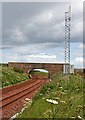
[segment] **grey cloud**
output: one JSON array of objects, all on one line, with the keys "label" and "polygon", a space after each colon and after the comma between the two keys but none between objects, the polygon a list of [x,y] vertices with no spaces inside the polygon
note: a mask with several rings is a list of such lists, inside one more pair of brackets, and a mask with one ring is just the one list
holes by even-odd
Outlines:
[{"label": "grey cloud", "polygon": [[9,49],[13,48],[13,46],[3,45],[3,43],[0,47],[0,49]]},{"label": "grey cloud", "polygon": [[[3,20],[2,27],[3,27],[2,31],[3,43],[3,47],[5,48],[4,46],[14,47],[19,46],[23,46],[28,44],[28,46],[32,44],[43,46],[44,43],[44,47],[48,48],[53,47],[59,47],[63,45],[64,43],[64,10],[67,8],[68,4],[64,3],[28,3],[22,2],[24,3],[3,3],[3,12],[2,16]],[[75,17],[76,16],[79,17],[79,14],[82,18],[81,13],[75,13],[75,16],[73,15],[73,21],[72,30],[74,30],[74,32],[72,38],[72,42],[81,42],[81,32],[82,32],[81,30],[79,35],[77,31],[75,30],[78,29],[78,25],[77,27],[73,27],[75,26],[75,22],[80,22],[80,19],[74,20],[76,19]],[[40,50],[42,48],[41,46]],[[17,30],[18,28],[18,32]]]},{"label": "grey cloud", "polygon": [[[49,54],[52,54],[53,51],[56,52],[53,50],[52,49],[60,46],[60,44],[48,43],[40,43],[38,44],[32,44],[24,46],[18,46],[20,47],[17,46],[11,49],[11,52],[14,53],[21,55],[29,55],[33,54],[34,55],[43,53],[51,55]],[[50,51],[51,51],[51,52],[50,53]]]},{"label": "grey cloud", "polygon": [[24,20],[28,19],[26,18],[30,19],[35,16],[39,14],[47,9],[49,9],[49,7],[52,7],[56,4],[52,3],[47,4],[45,3],[37,3],[36,2],[34,3],[29,2],[31,3],[22,2],[21,3],[19,2],[15,2],[11,3],[13,2],[10,2],[6,3],[8,2],[3,2],[2,5],[2,9],[3,15],[2,13],[3,22],[3,26],[7,25],[5,26],[7,27],[11,26],[12,27],[18,24]]}]

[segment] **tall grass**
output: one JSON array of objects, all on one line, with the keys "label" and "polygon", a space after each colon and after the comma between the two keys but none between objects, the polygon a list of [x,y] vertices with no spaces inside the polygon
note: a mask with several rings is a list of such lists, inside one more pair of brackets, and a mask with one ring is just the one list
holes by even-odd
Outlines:
[{"label": "tall grass", "polygon": [[2,83],[2,87],[1,85],[2,89],[3,87],[15,84],[19,83],[30,78],[27,77],[29,76],[23,73],[21,73],[23,72],[19,70],[17,71],[14,70],[16,69],[10,68],[8,66],[4,65],[1,66],[0,67],[0,71],[1,75],[0,73],[0,79]]}]

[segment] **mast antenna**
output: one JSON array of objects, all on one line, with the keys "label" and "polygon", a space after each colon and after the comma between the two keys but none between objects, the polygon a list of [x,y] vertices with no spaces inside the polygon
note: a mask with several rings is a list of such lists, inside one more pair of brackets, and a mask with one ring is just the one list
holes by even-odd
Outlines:
[{"label": "mast antenna", "polygon": [[[66,12],[65,13],[65,74],[68,73],[70,73],[70,38],[71,24],[71,6],[69,6],[69,10]],[[69,65],[66,65],[67,64]]]}]

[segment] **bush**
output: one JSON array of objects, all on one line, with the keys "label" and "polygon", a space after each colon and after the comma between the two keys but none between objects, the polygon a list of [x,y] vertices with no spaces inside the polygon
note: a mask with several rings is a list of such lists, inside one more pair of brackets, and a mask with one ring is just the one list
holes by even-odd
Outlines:
[{"label": "bush", "polygon": [[20,69],[16,67],[13,68],[14,71],[19,73],[23,73],[23,70]]},{"label": "bush", "polygon": [[43,95],[51,93],[49,92],[53,90],[56,88],[56,84],[55,86],[54,82],[49,82],[51,83],[46,84],[43,86],[42,86],[41,90],[37,93],[33,99],[34,100],[41,98]]},{"label": "bush", "polygon": [[0,64],[0,66],[7,67],[9,65],[5,63],[1,63],[3,64]]}]

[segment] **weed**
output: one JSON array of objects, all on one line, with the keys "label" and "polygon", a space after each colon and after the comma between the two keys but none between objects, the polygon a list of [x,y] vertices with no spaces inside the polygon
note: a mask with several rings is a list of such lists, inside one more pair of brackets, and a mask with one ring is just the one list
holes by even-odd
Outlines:
[{"label": "weed", "polygon": [[[83,116],[83,96],[82,77],[81,77],[77,75],[72,75],[66,76],[61,73],[53,75],[52,79],[49,83],[44,85],[41,89],[36,95],[33,100],[33,101],[32,105],[25,110],[20,117],[19,115],[18,118],[46,118],[48,119],[53,118],[51,119],[60,118],[78,118]],[[52,104],[46,101],[46,99],[50,99],[58,101],[58,104]]]},{"label": "weed", "polygon": [[20,69],[16,67],[13,68],[14,71],[19,73],[23,73],[23,70]]},{"label": "weed", "polygon": [[11,85],[16,84],[23,81],[28,79],[28,75],[27,75],[23,73],[22,74],[22,70],[14,68],[9,68],[8,66],[4,65],[3,64],[1,68],[0,66],[0,72],[3,74],[0,75],[0,79],[2,82],[1,87],[3,87]]}]

